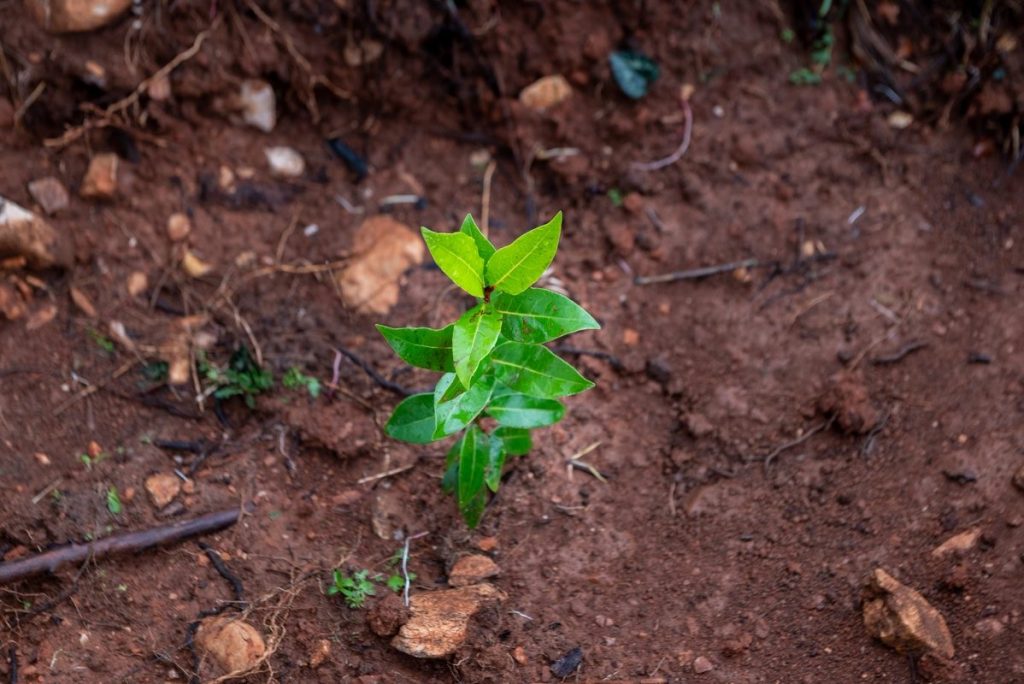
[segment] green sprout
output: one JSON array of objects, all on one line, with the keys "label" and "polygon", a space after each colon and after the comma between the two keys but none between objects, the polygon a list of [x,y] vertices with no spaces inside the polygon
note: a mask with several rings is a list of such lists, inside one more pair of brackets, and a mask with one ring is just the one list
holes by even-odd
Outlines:
[{"label": "green sprout", "polygon": [[273,385],[273,377],[270,372],[260,367],[246,347],[240,345],[232,355],[226,369],[221,369],[209,363],[203,354],[197,360],[198,371],[205,377],[206,381],[215,387],[213,394],[217,399],[225,399],[241,395],[249,409],[255,409],[255,396],[271,389]]},{"label": "green sprout", "polygon": [[298,389],[305,388],[312,398],[317,398],[321,390],[321,385],[318,379],[304,374],[296,367],[291,367],[282,378],[282,383],[285,388],[290,389]]},{"label": "green sprout", "polygon": [[422,235],[437,266],[456,284],[476,299],[476,304],[452,324],[440,329],[419,327],[397,328],[376,326],[398,356],[411,365],[443,373],[434,390],[405,398],[394,410],[385,428],[390,437],[419,445],[458,435],[446,458],[446,471],[441,485],[456,496],[459,509],[470,529],[478,524],[488,498],[487,490],[497,493],[507,455],[525,455],[531,448],[530,430],[559,422],[566,410],[559,398],[583,392],[594,384],[544,345],[567,334],[600,327],[595,319],[571,299],[550,290],[532,287],[553,261],[559,242],[563,215],[559,212],[551,221],[524,234],[498,250],[479,229],[471,216],[467,216],[458,232],[440,233],[423,228]]},{"label": "green sprout", "polygon": [[368,570],[360,570],[347,577],[340,569],[334,569],[333,574],[333,584],[327,590],[327,595],[332,596],[340,594],[344,598],[347,605],[351,608],[357,609],[362,607],[368,597],[376,595],[376,590]]},{"label": "green sprout", "polygon": [[108,354],[113,354],[115,351],[115,345],[112,340],[93,328],[89,328],[87,332],[95,344]]},{"label": "green sprout", "polygon": [[123,507],[117,488],[114,486],[110,486],[107,491],[106,496],[106,504],[108,509],[111,514],[116,515],[121,514]]}]

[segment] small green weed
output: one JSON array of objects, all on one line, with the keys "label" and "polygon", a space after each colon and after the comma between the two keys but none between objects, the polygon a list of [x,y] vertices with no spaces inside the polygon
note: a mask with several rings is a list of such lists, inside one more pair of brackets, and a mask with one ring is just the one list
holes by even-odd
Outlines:
[{"label": "small green weed", "polygon": [[255,408],[255,397],[273,388],[273,377],[270,372],[260,367],[245,346],[239,346],[230,358],[227,368],[221,369],[211,364],[202,353],[197,359],[197,366],[200,374],[208,383],[216,388],[213,394],[217,399],[225,399],[241,395],[249,409]]},{"label": "small green weed", "polygon": [[114,486],[110,486],[107,491],[106,496],[106,504],[108,509],[111,514],[116,515],[121,514],[123,507],[117,488]]},{"label": "small green weed", "polygon": [[356,609],[361,608],[369,597],[377,595],[373,581],[370,577],[370,571],[365,569],[357,571],[350,576],[346,576],[340,569],[334,569],[333,574],[333,585],[328,588],[326,593],[330,596],[341,595],[349,607]]},{"label": "small green weed", "polygon": [[112,355],[115,351],[115,345],[112,340],[93,328],[89,328],[88,333],[93,342],[105,352]]},{"label": "small green weed", "polygon": [[282,383],[285,388],[290,389],[300,389],[305,388],[312,398],[317,398],[321,391],[321,385],[318,379],[304,374],[296,367],[290,367],[282,379]]}]

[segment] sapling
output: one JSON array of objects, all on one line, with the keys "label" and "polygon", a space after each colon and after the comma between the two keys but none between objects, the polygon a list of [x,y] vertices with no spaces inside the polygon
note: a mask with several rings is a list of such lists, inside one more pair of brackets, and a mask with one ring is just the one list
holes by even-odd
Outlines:
[{"label": "sapling", "polygon": [[570,333],[600,327],[594,318],[571,299],[550,290],[532,287],[555,258],[561,231],[561,211],[547,223],[525,233],[508,245],[497,250],[468,214],[458,232],[442,233],[420,229],[431,255],[442,272],[477,301],[457,321],[443,328],[376,326],[392,348],[409,365],[443,373],[432,392],[411,395],[396,407],[385,428],[390,437],[420,445],[457,436],[447,455],[442,487],[456,496],[459,510],[470,528],[477,526],[487,501],[488,491],[497,492],[507,456],[526,455],[532,447],[530,430],[561,421],[566,409],[559,398],[583,392],[594,385],[544,345]]}]

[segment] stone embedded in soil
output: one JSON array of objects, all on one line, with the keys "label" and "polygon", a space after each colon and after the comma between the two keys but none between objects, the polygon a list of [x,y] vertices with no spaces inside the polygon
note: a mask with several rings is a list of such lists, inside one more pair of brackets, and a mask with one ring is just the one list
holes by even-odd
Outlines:
[{"label": "stone embedded in soil", "polygon": [[272,131],[276,124],[276,98],[272,87],[265,81],[254,79],[243,81],[239,91],[239,101],[241,108],[242,119],[246,124],[268,133]]},{"label": "stone embedded in soil", "polygon": [[95,155],[91,160],[78,193],[85,199],[110,200],[117,194],[118,184],[118,172],[119,160],[116,154],[109,153]]},{"label": "stone embedded in soil", "polygon": [[714,666],[710,660],[703,656],[698,656],[693,662],[693,669],[696,674],[704,674],[714,669]]},{"label": "stone embedded in soil", "polygon": [[372,605],[367,612],[367,623],[371,631],[381,637],[389,637],[394,636],[409,618],[410,611],[405,606],[401,597],[397,594],[388,592]]},{"label": "stone embedded in soil", "polygon": [[411,597],[411,617],[401,628],[398,635],[391,641],[391,645],[399,651],[418,658],[444,658],[455,652],[467,638],[470,619],[486,603],[505,600],[507,596],[491,584],[480,584],[467,587],[421,593]]},{"label": "stone embedded in soil", "polygon": [[144,292],[148,287],[148,277],[144,272],[138,271],[134,271],[128,277],[126,283],[126,288],[130,296],[134,297]]},{"label": "stone embedded in soil", "polygon": [[452,567],[449,573],[449,584],[453,587],[459,587],[471,585],[496,576],[501,573],[499,566],[489,557],[477,554],[460,557]]},{"label": "stone embedded in soil", "polygon": [[962,554],[974,548],[981,536],[982,531],[980,527],[976,527],[960,533],[951,537],[930,552],[933,557],[941,557],[953,554]]},{"label": "stone embedded in soil", "polygon": [[281,146],[276,146],[265,149],[265,155],[272,175],[281,178],[293,178],[301,176],[305,171],[305,162],[301,154],[291,147]]},{"label": "stone embedded in soil", "polygon": [[185,213],[174,213],[168,219],[166,229],[167,235],[170,240],[174,242],[178,242],[184,240],[191,233],[192,227],[190,218]]},{"label": "stone embedded in soil", "polygon": [[90,31],[103,27],[117,20],[132,4],[132,0],[27,0],[25,4],[28,11],[43,28],[52,33],[66,33]]},{"label": "stone embedded in soil", "polygon": [[419,236],[397,221],[387,216],[374,216],[363,222],[356,233],[353,247],[354,257],[337,278],[343,299],[346,304],[360,312],[382,314],[387,313],[398,300],[400,278],[410,266],[421,263],[424,257],[424,246]]},{"label": "stone embedded in soil", "polygon": [[863,620],[868,633],[899,652],[914,654],[934,653],[946,658],[953,658],[954,648],[950,632],[942,615],[917,591],[902,584],[882,569],[876,569],[868,579],[863,592]]},{"label": "stone embedded in soil", "polygon": [[0,258],[15,257],[24,257],[32,267],[47,268],[53,266],[69,266],[72,259],[70,246],[44,219],[15,203],[0,196]]},{"label": "stone embedded in soil", "polygon": [[550,670],[554,676],[563,679],[570,676],[579,668],[582,663],[584,655],[581,647],[577,646],[569,650],[559,658],[551,665]]},{"label": "stone embedded in soil", "polygon": [[28,309],[21,293],[12,286],[5,283],[0,283],[0,315],[9,320],[17,320],[23,317]]},{"label": "stone embedded in soil", "polygon": [[195,643],[201,654],[208,656],[224,673],[243,672],[252,669],[260,662],[266,652],[266,647],[263,637],[255,627],[243,621],[223,616],[215,616],[202,620],[195,635]]},{"label": "stone embedded in soil", "polygon": [[841,371],[831,377],[825,390],[818,403],[818,408],[825,414],[834,415],[838,425],[844,432],[858,434],[870,432],[879,422],[879,414],[873,405],[863,379],[859,374],[849,371]]},{"label": "stone embedded in soil", "polygon": [[178,477],[171,473],[159,473],[149,476],[145,481],[145,488],[154,506],[159,509],[165,508],[181,492],[181,483]]},{"label": "stone embedded in soil", "polygon": [[316,669],[320,667],[331,654],[331,642],[326,639],[320,639],[314,646],[311,651],[309,658],[309,664],[311,668]]},{"label": "stone embedded in soil", "polygon": [[28,187],[29,193],[47,215],[52,215],[65,208],[69,205],[69,195],[63,184],[55,177],[49,176],[29,182]]},{"label": "stone embedded in soil", "polygon": [[560,75],[550,75],[539,79],[522,90],[519,96],[520,103],[535,111],[541,111],[549,108],[567,99],[572,93],[572,88],[566,79]]}]

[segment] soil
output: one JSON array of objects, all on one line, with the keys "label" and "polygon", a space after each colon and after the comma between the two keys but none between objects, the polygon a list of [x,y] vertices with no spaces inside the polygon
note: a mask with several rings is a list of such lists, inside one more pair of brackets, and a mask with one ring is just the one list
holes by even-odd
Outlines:
[{"label": "soil", "polygon": [[[380,2],[373,23],[353,21],[352,3],[302,3],[272,12],[273,30],[244,4],[141,3],[142,15],[81,36],[49,37],[14,3],[4,3],[0,39],[12,68],[49,84],[16,128],[0,123],[0,195],[30,207],[27,182],[53,174],[71,190],[71,206],[50,221],[75,242],[76,266],[70,271],[5,275],[34,278],[28,316],[0,323],[0,553],[8,560],[56,545],[167,522],[146,497],[144,479],[176,468],[193,476],[171,509],[184,517],[251,503],[239,524],[204,539],[242,583],[250,621],[264,631],[272,653],[250,682],[553,682],[552,663],[579,646],[583,663],[568,681],[873,682],[1024,682],[1024,494],[1011,481],[1024,459],[1024,199],[1020,178],[960,125],[890,127],[891,105],[870,102],[858,85],[833,76],[817,87],[791,87],[786,78],[807,56],[779,39],[780,19],[772,3],[648,3],[640,15],[631,3],[470,4],[456,22],[440,3]],[[430,266],[406,272],[399,302],[386,317],[360,314],[342,304],[329,273],[253,272],[254,265],[333,262],[344,257],[357,227],[389,195],[416,193],[427,202],[390,208],[393,219],[451,230],[468,210],[480,215],[485,172],[481,149],[497,159],[488,208],[492,235],[499,244],[563,209],[566,229],[553,274],[604,326],[566,343],[601,355],[570,356],[598,386],[571,400],[565,421],[535,435],[533,453],[512,463],[478,530],[468,531],[440,487],[445,446],[414,447],[388,440],[379,428],[399,398],[343,357],[338,367],[341,390],[313,399],[278,385],[251,410],[239,399],[197,404],[191,391],[153,387],[134,354],[97,343],[117,320],[142,344],[157,345],[188,315],[206,312],[211,361],[223,364],[239,345],[253,346],[278,379],[292,365],[327,383],[340,345],[401,386],[426,387],[430,375],[401,367],[372,324],[431,325],[453,318],[465,303]],[[184,682],[195,667],[186,641],[196,616],[233,600],[232,589],[193,539],[169,548],[94,562],[0,589],[3,672],[26,682]],[[390,573],[389,557],[409,543],[414,593],[446,586],[447,571],[458,557],[484,548],[502,569],[493,581],[509,598],[475,617],[468,639],[448,661],[420,661],[397,652],[367,624],[367,612],[325,594],[332,568]],[[860,608],[862,582],[878,566],[921,592],[948,622],[957,652],[951,661],[907,658],[866,634]],[[173,73],[171,100],[142,99],[123,128],[94,130],[66,147],[42,144],[82,120],[81,102],[108,107],[212,26],[205,45]],[[658,59],[662,74],[647,97],[634,103],[619,94],[606,68],[606,53],[626,40]],[[241,125],[230,115],[230,94],[249,77],[264,77],[278,92],[278,124],[269,134]],[[105,204],[76,195],[91,155],[106,150],[123,156],[119,195]],[[164,226],[175,211],[192,215],[191,247],[214,271],[198,279],[181,274]],[[541,114],[523,109],[514,95],[542,75],[564,73],[575,90],[570,100]],[[640,173],[629,165],[668,155],[680,141],[679,88],[694,83],[692,144],[679,163]],[[760,265],[698,280],[636,286],[632,277],[749,259]],[[271,178],[262,153],[270,145],[291,145],[306,157],[307,173],[293,182]],[[345,62],[343,46],[377,36],[382,56],[365,67]],[[975,547],[937,558],[932,549],[974,526],[983,530]],[[338,136],[370,165],[362,180],[324,142]],[[246,191],[225,198],[216,191],[221,166],[231,168]],[[597,443],[583,458],[606,478],[567,468],[567,458]],[[131,298],[124,284],[135,270],[148,274],[149,290]],[[580,154],[546,162],[536,149],[577,148]],[[157,447],[161,439],[201,443],[197,453]],[[82,76],[87,59],[106,70],[102,86]],[[37,328],[32,315],[50,305],[57,316]],[[108,488],[119,491],[124,510],[108,511]],[[71,301],[72,286],[96,311]]]}]

